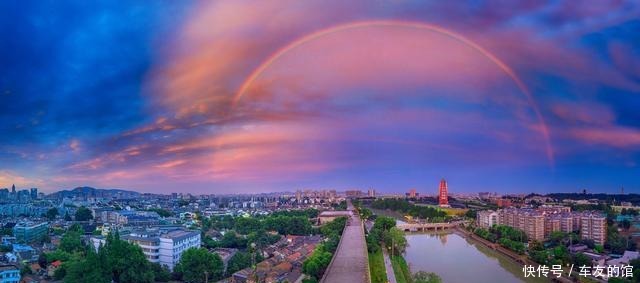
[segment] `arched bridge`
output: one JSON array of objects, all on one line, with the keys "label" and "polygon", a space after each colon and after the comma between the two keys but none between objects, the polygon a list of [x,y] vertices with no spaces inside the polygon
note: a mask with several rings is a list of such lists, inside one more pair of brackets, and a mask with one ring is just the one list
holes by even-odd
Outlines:
[{"label": "arched bridge", "polygon": [[457,222],[453,222],[449,223],[400,223],[396,224],[396,227],[401,230],[407,232],[411,232],[430,231],[428,230],[435,231],[449,229],[454,228],[460,224]]}]

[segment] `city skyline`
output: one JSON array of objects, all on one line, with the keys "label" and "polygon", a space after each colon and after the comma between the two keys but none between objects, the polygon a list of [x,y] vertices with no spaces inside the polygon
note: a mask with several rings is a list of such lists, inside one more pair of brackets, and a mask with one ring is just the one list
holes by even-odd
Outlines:
[{"label": "city skyline", "polygon": [[447,179],[449,194],[478,192],[519,193],[581,192],[640,193],[639,165],[640,159],[640,47],[638,37],[640,5],[631,1],[577,6],[566,0],[555,3],[522,2],[505,5],[413,2],[390,3],[310,1],[296,4],[285,0],[253,3],[234,1],[195,1],[139,3],[1,3],[0,10],[10,11],[0,24],[9,27],[0,46],[0,178],[0,187],[38,188],[46,193],[83,186],[163,193],[221,194],[293,191],[304,188],[345,190],[374,188],[378,193],[403,193],[414,187],[418,192],[438,194],[438,180]]}]

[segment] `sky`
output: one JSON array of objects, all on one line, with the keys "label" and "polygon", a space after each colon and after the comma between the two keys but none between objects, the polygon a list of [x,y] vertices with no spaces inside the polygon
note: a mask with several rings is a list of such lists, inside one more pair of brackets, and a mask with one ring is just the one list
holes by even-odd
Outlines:
[{"label": "sky", "polygon": [[435,195],[440,178],[447,178],[451,194],[487,191],[502,193],[595,192],[640,192],[640,4],[636,1],[485,1],[385,1],[289,0],[171,1],[0,1],[0,187],[39,187],[44,193],[81,186],[128,189],[156,193],[187,192],[202,194],[250,193],[304,189],[375,189],[381,192],[405,192],[412,188]]}]

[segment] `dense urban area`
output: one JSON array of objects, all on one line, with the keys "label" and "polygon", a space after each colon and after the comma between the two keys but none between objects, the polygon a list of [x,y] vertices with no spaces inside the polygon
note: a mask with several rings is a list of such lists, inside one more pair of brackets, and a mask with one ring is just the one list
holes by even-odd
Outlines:
[{"label": "dense urban area", "polygon": [[[0,190],[0,211],[2,225],[0,278],[5,282],[328,282],[347,280],[354,282],[442,282],[437,270],[411,270],[403,256],[410,247],[405,236],[414,233],[455,233],[505,255],[519,264],[557,266],[565,276],[554,280],[567,282],[640,282],[640,258],[637,248],[640,241],[640,194],[605,195],[587,193],[536,195],[502,195],[486,192],[475,194],[449,194],[446,181],[442,180],[438,189],[422,193],[413,189],[404,194],[380,194],[373,190],[299,190],[295,192],[246,195],[196,195],[177,193],[167,195],[82,187],[44,195],[35,188],[19,189],[14,186]],[[594,271],[614,267],[632,266],[634,276],[629,278],[608,278],[606,272]],[[592,274],[570,273],[569,266],[594,266]]]}]

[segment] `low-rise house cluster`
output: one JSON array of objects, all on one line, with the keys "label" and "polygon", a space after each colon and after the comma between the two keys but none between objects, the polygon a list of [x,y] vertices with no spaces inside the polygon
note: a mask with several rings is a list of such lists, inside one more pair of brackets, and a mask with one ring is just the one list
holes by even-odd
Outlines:
[{"label": "low-rise house cluster", "polygon": [[234,273],[232,278],[232,282],[240,283],[263,282],[269,283],[282,282],[296,282],[302,275],[302,266],[305,259],[311,255],[316,247],[322,240],[322,236],[294,236],[290,235],[264,249],[264,252],[269,258],[257,264],[255,270],[251,268],[247,268]]}]

